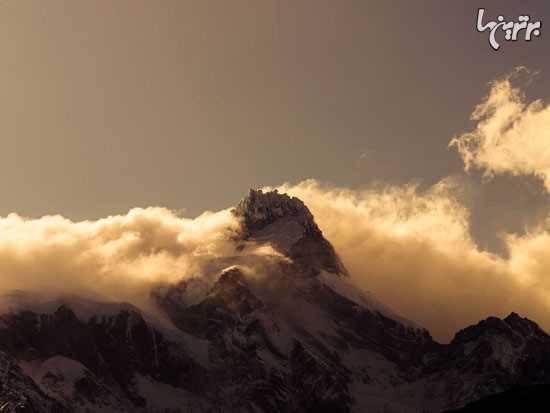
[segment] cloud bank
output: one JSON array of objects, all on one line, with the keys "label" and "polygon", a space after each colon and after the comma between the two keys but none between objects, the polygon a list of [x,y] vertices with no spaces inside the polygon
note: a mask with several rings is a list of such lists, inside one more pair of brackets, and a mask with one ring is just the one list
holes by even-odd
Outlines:
[{"label": "cloud bank", "polygon": [[185,277],[209,275],[209,264],[217,259],[234,253],[234,247],[228,241],[228,234],[237,224],[228,209],[215,213],[207,212],[194,219],[181,218],[176,213],[163,208],[132,209],[125,215],[113,216],[95,221],[73,222],[60,216],[46,216],[39,219],[29,219],[13,214],[0,219],[0,292],[15,290],[29,291],[44,296],[77,295],[92,299],[128,301],[140,306],[146,306],[151,287],[164,282],[174,282]]},{"label": "cloud bank", "polygon": [[325,236],[332,242],[350,272],[353,281],[399,313],[414,320],[429,329],[436,339],[448,341],[457,330],[491,315],[504,316],[515,311],[540,323],[546,328],[550,327],[549,299],[550,295],[550,257],[547,252],[550,244],[550,233],[543,227],[524,236],[508,235],[506,241],[509,252],[509,259],[479,250],[470,236],[468,210],[454,198],[458,183],[448,178],[422,193],[416,184],[366,189],[359,191],[325,186],[313,180],[306,181],[296,185],[282,185],[279,189],[302,199],[309,206]]}]

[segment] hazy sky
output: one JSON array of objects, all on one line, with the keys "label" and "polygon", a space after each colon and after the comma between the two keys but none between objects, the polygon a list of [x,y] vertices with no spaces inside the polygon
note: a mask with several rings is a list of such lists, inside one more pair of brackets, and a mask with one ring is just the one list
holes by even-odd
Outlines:
[{"label": "hazy sky", "polygon": [[[380,180],[399,185],[419,177],[427,188],[447,175],[459,173],[464,166],[456,150],[446,148],[453,136],[474,128],[469,116],[489,90],[488,83],[520,65],[542,71],[525,90],[531,98],[550,98],[550,25],[550,7],[547,1],[484,1],[488,18],[501,13],[514,20],[521,13],[543,21],[542,36],[531,42],[504,43],[497,53],[488,46],[487,33],[477,33],[475,23],[479,2],[473,1],[165,1],[5,1],[0,2],[0,186],[2,190],[1,215],[14,211],[32,217],[58,213],[73,219],[95,218],[127,211],[131,207],[158,205],[174,209],[185,208],[189,217],[206,209],[217,210],[235,204],[250,187],[296,183],[309,178],[355,188]],[[474,235],[482,247],[497,249],[494,234],[500,230],[518,231],[529,217],[546,214],[547,202],[540,181],[501,177],[483,185],[476,172],[468,177]]]},{"label": "hazy sky", "polygon": [[[541,36],[532,41],[504,42],[496,53],[489,45],[487,33],[476,32],[478,1],[380,1],[50,1],[0,0],[0,292],[22,287],[58,294],[73,292],[144,303],[152,285],[204,273],[205,262],[235,253],[226,231],[237,224],[228,209],[253,188],[272,186],[303,199],[352,274],[352,280],[398,312],[429,328],[437,339],[449,340],[454,331],[489,315],[505,316],[513,310],[550,328],[550,197],[550,8],[548,1],[484,1],[487,20],[502,14],[513,20],[526,13],[543,23]],[[221,211],[191,219],[205,210]]]}]

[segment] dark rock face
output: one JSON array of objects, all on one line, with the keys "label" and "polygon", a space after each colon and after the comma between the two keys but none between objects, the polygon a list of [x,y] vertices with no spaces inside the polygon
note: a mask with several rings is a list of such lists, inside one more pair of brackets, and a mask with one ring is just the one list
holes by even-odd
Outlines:
[{"label": "dark rock face", "polygon": [[[149,325],[138,312],[125,310],[114,316],[93,316],[87,323],[77,319],[72,310],[64,306],[50,315],[25,312],[4,315],[1,333],[0,373],[16,384],[3,387],[2,400],[15,406],[19,403],[28,411],[80,411],[83,405],[92,410],[106,408],[121,412],[128,408],[148,412],[148,402],[141,393],[135,377],[142,377],[180,389],[201,400],[191,411],[210,411],[213,407],[221,411],[244,411],[253,407],[265,411],[344,412],[353,410],[356,396],[348,388],[354,382],[365,384],[379,380],[366,359],[364,373],[358,374],[359,365],[347,362],[345,357],[358,349],[380,355],[395,366],[393,383],[397,395],[400,385],[422,381],[443,383],[447,407],[458,407],[471,400],[521,384],[544,382],[550,377],[550,337],[531,321],[512,315],[503,320],[490,318],[459,332],[448,346],[435,343],[426,330],[409,327],[380,313],[363,307],[338,293],[316,278],[304,277],[297,298],[323,311],[334,326],[332,334],[318,334],[309,326],[280,327],[277,315],[248,287],[246,277],[236,268],[222,274],[205,299],[196,305],[167,308],[175,325],[187,334],[204,341],[208,354],[208,366],[199,365],[183,346]],[[65,383],[63,375],[54,370],[41,378],[38,385],[17,366],[15,361],[43,362],[60,356],[79,362],[85,373],[72,383],[73,393],[64,399],[54,392],[56,383]],[[174,300],[169,293],[166,300]]]},{"label": "dark rock face", "polygon": [[[248,410],[253,403],[266,411],[348,411],[351,400],[341,374],[337,373],[330,367],[319,361],[303,347],[300,342],[294,341],[290,354],[284,353],[272,339],[280,334],[280,329],[271,311],[255,296],[247,285],[244,275],[235,268],[222,274],[206,298],[199,304],[183,308],[172,314],[172,320],[182,330],[190,334],[209,340],[209,350],[210,362],[209,374],[217,388],[230,388],[232,383],[239,383],[238,387],[227,392],[219,403],[231,407],[230,411],[241,409]],[[323,380],[319,380],[319,374],[323,374]],[[267,368],[266,357],[271,365]],[[338,410],[331,410],[337,404]]]},{"label": "dark rock face", "polygon": [[305,411],[326,412],[345,412],[349,411],[352,400],[350,395],[347,390],[347,379],[346,375],[331,366],[324,363],[318,359],[299,342],[296,342],[291,352],[290,359],[292,374],[290,382],[294,389],[300,407]]},{"label": "dark rock face", "polygon": [[242,220],[242,231],[236,240],[244,249],[251,243],[268,243],[286,257],[275,265],[266,280],[236,265],[223,270],[202,299],[191,303],[183,300],[190,280],[154,289],[150,296],[166,320],[153,322],[137,310],[125,309],[109,315],[98,313],[86,320],[79,319],[69,306],[63,305],[50,315],[27,311],[2,314],[0,322],[0,411],[29,412],[91,412],[96,411],[129,412],[320,412],[435,411],[463,406],[467,402],[520,385],[550,382],[550,337],[534,323],[513,313],[503,320],[492,317],[459,331],[448,346],[436,343],[427,331],[389,313],[365,296],[347,293],[349,286],[345,270],[329,242],[324,238],[309,211],[301,201],[281,194],[252,191],[233,212]]},{"label": "dark rock face", "polygon": [[309,210],[302,201],[294,197],[290,197],[286,194],[280,194],[276,191],[264,193],[260,190],[256,190],[250,189],[249,193],[237,206],[232,212],[237,216],[242,217],[243,221],[243,231],[245,235],[249,236],[282,219],[289,217],[295,217],[299,218],[301,224],[305,226],[310,225],[315,225],[313,217]]},{"label": "dark rock face", "polygon": [[[204,373],[180,348],[178,344],[165,340],[161,333],[147,325],[138,312],[122,311],[116,316],[94,316],[86,323],[77,319],[73,311],[66,306],[62,306],[54,313],[49,315],[26,312],[5,315],[3,321],[6,327],[0,331],[0,346],[11,358],[31,362],[39,362],[60,356],[79,363],[84,373],[72,385],[75,391],[70,400],[60,400],[68,403],[65,407],[70,411],[74,408],[73,404],[88,404],[98,409],[109,406],[116,410],[123,406],[144,407],[146,403],[136,387],[135,374],[147,376],[162,383],[198,389],[200,381],[194,381]],[[50,390],[56,386],[56,373],[50,373],[42,383]],[[66,379],[61,372],[61,380]]]},{"label": "dark rock face", "polygon": [[457,333],[450,344],[441,348],[440,355],[435,364],[426,367],[426,371],[453,371],[452,375],[447,376],[446,383],[450,396],[450,406],[459,407],[464,404],[463,394],[464,386],[458,378],[476,376],[476,381],[469,386],[472,400],[489,395],[488,388],[494,392],[512,388],[516,386],[537,383],[547,383],[550,379],[550,337],[535,323],[512,312],[507,318],[501,320],[495,317],[490,317]]},{"label": "dark rock face", "polygon": [[35,383],[32,379],[25,375],[19,366],[15,363],[5,353],[0,353],[0,411],[19,413],[40,413],[49,411],[62,413],[69,412],[62,404],[45,394]]},{"label": "dark rock face", "polygon": [[435,343],[427,330],[408,327],[379,312],[373,311],[363,308],[347,298],[339,294],[325,284],[320,284],[312,287],[309,295],[318,307],[326,309],[337,322],[339,327],[338,332],[340,337],[344,339],[346,344],[359,348],[367,348],[384,355],[388,359],[401,366],[402,372],[415,369],[422,365],[422,359],[425,354],[436,350],[440,347]]}]

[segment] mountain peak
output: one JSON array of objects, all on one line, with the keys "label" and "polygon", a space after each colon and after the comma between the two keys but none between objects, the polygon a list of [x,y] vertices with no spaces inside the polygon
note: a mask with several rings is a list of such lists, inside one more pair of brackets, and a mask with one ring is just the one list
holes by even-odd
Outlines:
[{"label": "mountain peak", "polygon": [[241,220],[241,232],[240,237],[244,240],[249,240],[261,244],[269,244],[278,251],[289,258],[299,267],[306,272],[316,274],[323,270],[333,273],[347,275],[347,271],[329,241],[325,239],[308,208],[300,199],[281,193],[276,190],[266,192],[252,189],[231,213]]},{"label": "mountain peak", "polygon": [[519,320],[523,319],[520,315],[515,312],[511,312],[504,320],[507,321],[515,320]]},{"label": "mountain peak", "polygon": [[250,189],[248,194],[239,203],[233,212],[236,216],[242,218],[244,230],[250,233],[258,231],[279,220],[288,217],[295,217],[300,220],[303,225],[309,224],[313,224],[313,217],[309,210],[300,199],[284,194],[279,193],[276,189],[272,191],[266,192],[259,190]]},{"label": "mountain peak", "polygon": [[65,304],[61,304],[55,312],[54,314],[57,319],[64,322],[69,322],[74,323],[78,320],[76,315],[72,309],[68,306]]},{"label": "mountain peak", "polygon": [[540,327],[537,323],[527,318],[522,317],[513,311],[510,315],[503,319],[496,317],[489,317],[456,333],[453,342],[458,343],[464,343],[481,339],[486,339],[490,336],[511,337],[516,337],[520,336],[526,338],[537,336],[538,337],[547,337],[547,335]]}]

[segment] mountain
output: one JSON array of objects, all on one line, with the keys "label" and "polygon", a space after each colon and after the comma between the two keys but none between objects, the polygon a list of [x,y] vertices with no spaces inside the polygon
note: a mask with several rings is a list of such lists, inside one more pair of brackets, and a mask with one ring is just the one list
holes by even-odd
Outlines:
[{"label": "mountain", "polygon": [[491,317],[458,332],[447,346],[435,342],[427,330],[396,314],[353,285],[352,277],[302,201],[284,194],[251,190],[232,212],[241,225],[231,236],[236,254],[215,263],[229,263],[210,285],[203,277],[185,278],[172,285],[160,285],[151,291],[151,299],[158,310],[153,315],[127,304],[89,302],[75,297],[62,297],[41,306],[22,298],[0,317],[0,412],[296,412],[419,412],[458,408],[483,397],[520,386],[550,382],[550,337],[533,322],[513,313],[504,319]]}]

